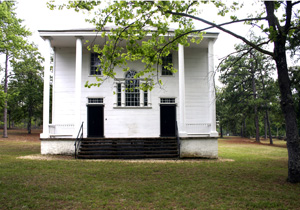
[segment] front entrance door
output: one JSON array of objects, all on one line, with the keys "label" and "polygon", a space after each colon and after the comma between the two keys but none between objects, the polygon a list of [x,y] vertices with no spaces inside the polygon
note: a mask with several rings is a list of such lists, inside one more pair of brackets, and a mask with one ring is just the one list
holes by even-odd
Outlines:
[{"label": "front entrance door", "polygon": [[87,131],[88,137],[103,137],[104,135],[104,106],[102,105],[88,105],[87,108],[87,118],[88,116],[87,123]]},{"label": "front entrance door", "polygon": [[176,105],[174,104],[161,104],[160,107],[160,111],[161,133],[161,137],[172,137],[176,136]]}]

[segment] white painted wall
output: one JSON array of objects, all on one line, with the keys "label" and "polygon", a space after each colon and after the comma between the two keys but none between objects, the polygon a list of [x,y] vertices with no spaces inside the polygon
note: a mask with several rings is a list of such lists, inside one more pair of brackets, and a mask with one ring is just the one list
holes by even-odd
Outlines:
[{"label": "white painted wall", "polygon": [[[81,118],[84,122],[84,137],[87,137],[87,107],[88,97],[103,97],[105,106],[104,109],[104,133],[105,137],[158,137],[160,134],[160,97],[175,97],[178,101],[178,74],[171,76],[160,76],[164,84],[162,88],[156,87],[151,93],[152,108],[117,108],[113,106],[116,101],[116,95],[113,94],[114,90],[113,79],[106,80],[101,87],[84,88],[85,81],[96,82],[95,77],[89,76],[90,62],[90,52],[83,48],[82,73]],[[187,123],[207,123],[209,118],[208,105],[207,60],[207,48],[185,48],[185,64],[186,86],[186,119]],[[54,124],[73,123],[75,110],[74,111],[75,99],[74,91],[75,77],[75,47],[73,48],[56,48],[55,71],[54,75],[55,79],[54,101],[55,101],[53,114]],[[137,62],[128,64],[132,69],[138,71],[143,68],[144,64]],[[173,64],[176,69],[178,66],[178,55],[175,51],[173,54]],[[118,78],[124,78],[124,73],[120,69],[116,69]]]},{"label": "white painted wall", "polygon": [[54,80],[55,80],[54,99],[55,103],[53,105],[54,112],[55,116],[53,117],[54,121],[53,124],[69,124],[74,123],[74,118],[75,90],[75,48],[56,48],[55,51],[56,55],[55,60]]},{"label": "white painted wall", "polygon": [[185,66],[186,70],[185,72],[186,82],[185,80],[186,86],[186,123],[207,123],[209,118],[209,112],[208,105],[209,107],[208,98],[208,94],[207,71],[207,60],[208,58],[207,53],[207,49],[187,48],[185,51]]}]

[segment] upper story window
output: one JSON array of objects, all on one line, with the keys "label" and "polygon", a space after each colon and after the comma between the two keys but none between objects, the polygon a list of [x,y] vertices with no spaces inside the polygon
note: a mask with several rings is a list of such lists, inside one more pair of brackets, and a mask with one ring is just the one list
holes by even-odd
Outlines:
[{"label": "upper story window", "polygon": [[172,55],[171,53],[167,56],[162,58],[162,75],[168,75],[166,76],[173,75],[173,73],[169,70],[166,68],[171,62],[171,65],[173,61],[172,60]]},{"label": "upper story window", "polygon": [[118,79],[118,81],[116,81],[115,88],[116,98],[115,107],[118,108],[122,108],[122,107],[127,109],[130,108],[151,108],[152,103],[151,102],[150,91],[141,89],[140,85],[144,83],[143,79],[137,78],[135,77],[137,73],[137,72],[133,70],[129,70],[131,71],[126,72],[124,79]]},{"label": "upper story window", "polygon": [[132,70],[130,71],[128,71],[125,76],[125,106],[140,106],[140,93],[139,84],[140,86],[139,80],[134,78],[136,72]]},{"label": "upper story window", "polygon": [[102,75],[101,72],[100,66],[101,62],[99,58],[100,54],[96,53],[91,53],[91,57],[90,70],[90,75]]}]

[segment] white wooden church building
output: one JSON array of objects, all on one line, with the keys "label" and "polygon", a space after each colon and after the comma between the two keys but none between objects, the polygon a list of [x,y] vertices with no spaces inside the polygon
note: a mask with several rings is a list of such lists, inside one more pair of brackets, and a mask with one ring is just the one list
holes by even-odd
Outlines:
[{"label": "white wooden church building", "polygon": [[[179,46],[178,52],[173,52],[166,58],[166,62],[172,62],[174,67],[178,72],[172,73],[160,66],[159,76],[163,83],[163,88],[156,87],[151,91],[138,90],[133,92],[126,91],[129,85],[138,85],[144,79],[134,80],[133,75],[144,67],[141,62],[129,62],[130,71],[124,72],[120,69],[115,69],[117,79],[108,79],[99,87],[85,88],[85,81],[96,82],[95,74],[102,78],[101,71],[96,71],[99,60],[97,55],[88,50],[86,46],[86,40],[100,44],[104,42],[103,38],[97,36],[98,32],[90,29],[78,30],[39,30],[40,36],[44,39],[47,46],[45,57],[45,67],[43,111],[43,131],[40,136],[42,154],[74,154],[74,142],[83,122],[83,138],[96,137],[113,139],[118,138],[150,138],[171,137],[176,135],[176,123],[177,121],[180,140],[180,157],[203,157],[216,158],[218,154],[216,123],[215,97],[213,76],[214,68],[214,43],[218,37],[218,33],[206,33],[200,44],[193,43],[190,47]],[[52,98],[52,121],[50,124],[50,67],[53,64]],[[50,57],[53,48],[54,55],[52,64]]]}]

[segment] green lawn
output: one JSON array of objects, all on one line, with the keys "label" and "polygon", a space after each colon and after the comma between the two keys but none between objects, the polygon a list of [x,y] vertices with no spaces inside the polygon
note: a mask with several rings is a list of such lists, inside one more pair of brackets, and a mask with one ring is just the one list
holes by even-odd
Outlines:
[{"label": "green lawn", "polygon": [[228,140],[219,140],[219,155],[221,159],[231,159],[234,161],[219,161],[213,160],[165,162],[167,163],[111,161],[55,160],[36,160],[20,159],[16,157],[40,153],[40,142],[26,141],[12,141],[0,139],[0,209],[300,209],[300,185],[289,184],[285,181],[287,176],[287,152],[286,148],[268,146],[264,145],[227,143]]}]

